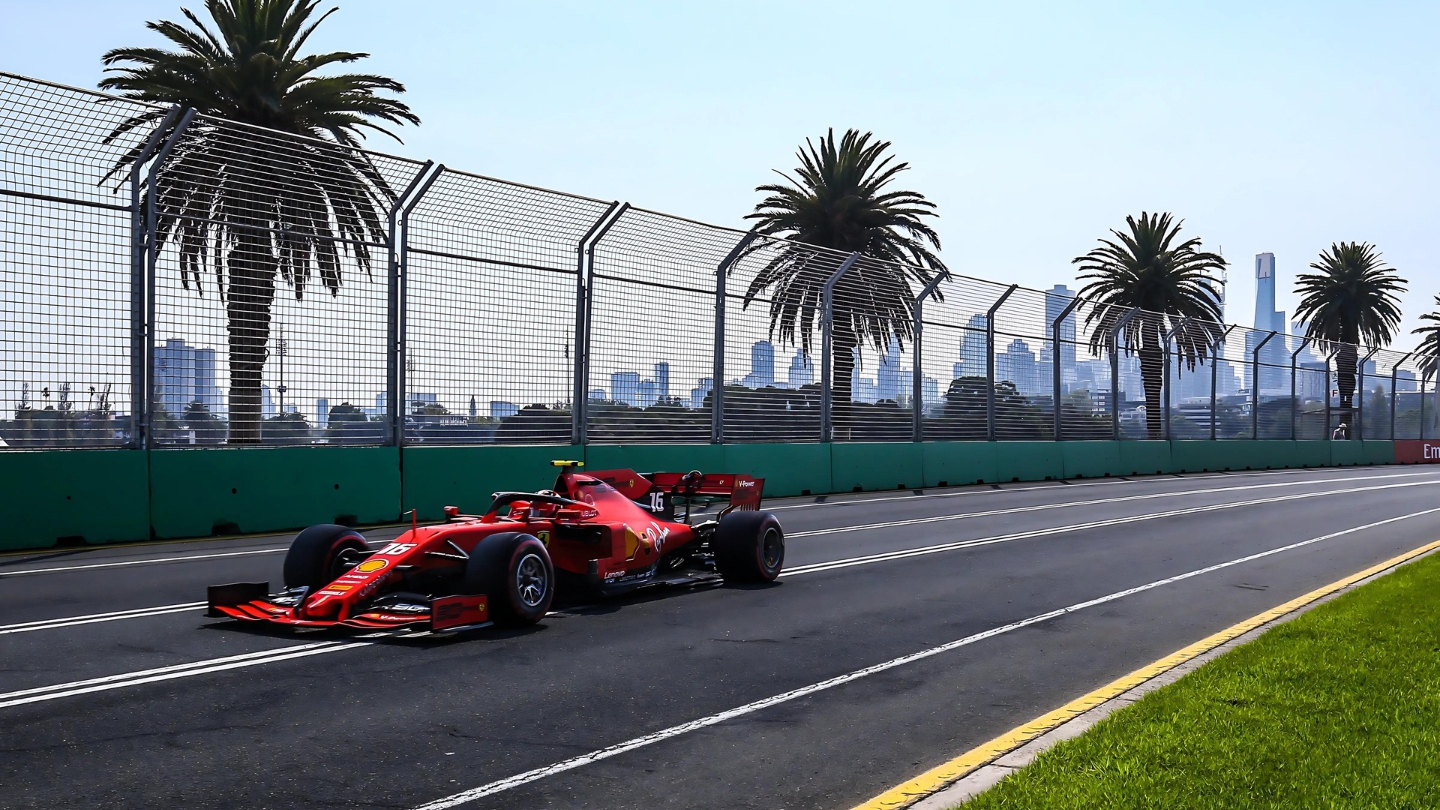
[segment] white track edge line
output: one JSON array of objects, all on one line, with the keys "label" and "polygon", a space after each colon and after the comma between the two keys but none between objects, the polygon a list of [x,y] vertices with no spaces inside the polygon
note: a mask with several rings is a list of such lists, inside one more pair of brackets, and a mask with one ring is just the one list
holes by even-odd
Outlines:
[{"label": "white track edge line", "polygon": [[230,557],[275,553],[288,550],[289,547],[231,552],[215,553],[174,557],[91,564],[74,566],[0,571],[0,578],[37,574],[131,566]]},{"label": "white track edge line", "polygon": [[[1104,486],[1152,483],[1168,481],[1191,481],[1253,477],[1266,477],[1302,473],[1323,474],[1334,468],[1297,468],[1279,470],[1217,473],[1196,473],[1155,476],[1100,479],[1089,479],[1079,482],[1068,479],[1049,481],[1034,486],[1013,486],[1009,484],[995,484],[999,488],[971,489],[955,492],[928,492],[921,494],[894,495],[846,500],[829,500],[818,502],[780,505],[769,507],[771,511],[817,508],[831,506],[845,506],[896,501],[912,501],[936,498],[949,498],[987,494],[1028,492],[1046,490],[1060,490]],[[1416,476],[1427,474],[1423,471],[1374,476],[1353,476],[1295,483],[1315,483],[1338,482],[1373,478]],[[865,493],[837,493],[842,496],[861,495]],[[962,487],[979,487],[973,484]],[[931,489],[926,486],[917,489]],[[1219,490],[1198,490],[1202,492]]]},{"label": "white track edge line", "polygon": [[310,649],[298,648],[288,648],[282,653],[268,657],[237,661],[201,668],[159,674],[117,682],[87,686],[49,694],[41,694],[9,700],[0,700],[0,708],[56,699],[78,695],[122,688],[269,663],[334,652],[371,645],[375,642],[358,641],[315,648],[312,644]]},{"label": "white track edge line", "polygon": [[0,635],[18,633],[135,618],[139,618],[188,611],[206,607],[206,601],[158,606],[106,613],[76,616],[6,625],[0,625]]},{"label": "white track edge line", "polygon": [[[858,525],[794,532],[788,537],[804,537],[898,527],[981,517],[1039,511],[1075,506],[1099,505],[1171,497],[1177,494],[1199,494],[1195,493],[1166,493],[1111,499],[1106,499],[1060,504],[1047,504],[1004,510],[925,517]],[[1328,490],[1264,499],[1251,500],[1174,510],[1175,515],[1217,508],[1265,503],[1357,492],[1440,484],[1440,479],[1429,481],[1421,481],[1353,488]],[[1268,488],[1291,484],[1270,484],[1210,490],[1204,492],[1224,492]]]}]

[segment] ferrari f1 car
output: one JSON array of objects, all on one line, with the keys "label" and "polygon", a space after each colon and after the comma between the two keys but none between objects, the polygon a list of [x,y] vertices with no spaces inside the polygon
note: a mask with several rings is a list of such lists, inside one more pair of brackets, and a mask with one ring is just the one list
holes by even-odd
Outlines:
[{"label": "ferrari f1 car", "polygon": [[[302,627],[407,628],[453,633],[494,624],[521,625],[536,623],[548,612],[558,589],[581,599],[620,593],[649,585],[690,583],[718,578],[728,582],[765,583],[778,577],[784,561],[784,533],[775,515],[759,510],[764,481],[741,474],[639,473],[624,469],[583,474],[579,462],[563,462],[553,490],[496,493],[484,515],[461,515],[456,507],[445,507],[445,524],[414,527],[380,549],[372,549],[360,533],[340,525],[315,525],[297,534],[283,564],[284,590],[272,595],[268,583],[236,583],[208,588],[208,615]],[[729,499],[713,518],[691,519],[694,508]]]}]

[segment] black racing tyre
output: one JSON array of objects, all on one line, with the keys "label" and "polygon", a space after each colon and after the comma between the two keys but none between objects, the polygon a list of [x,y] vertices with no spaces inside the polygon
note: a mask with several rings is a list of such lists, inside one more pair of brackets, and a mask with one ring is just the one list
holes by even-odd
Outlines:
[{"label": "black racing tyre", "polygon": [[342,552],[349,550],[368,553],[369,547],[362,535],[354,530],[344,526],[331,524],[319,524],[301,531],[292,542],[284,562],[283,573],[286,588],[305,586],[313,591],[329,583],[343,573]]},{"label": "black racing tyre", "polygon": [[498,624],[515,626],[534,624],[544,617],[553,602],[556,577],[553,564],[544,545],[534,536],[516,531],[490,535],[475,546],[466,565],[464,589],[466,593],[487,595],[491,619]]},{"label": "black racing tyre", "polygon": [[732,583],[762,583],[774,581],[782,570],[784,559],[784,535],[778,519],[771,513],[754,511],[733,511],[722,517],[711,540],[716,566],[724,581]]}]

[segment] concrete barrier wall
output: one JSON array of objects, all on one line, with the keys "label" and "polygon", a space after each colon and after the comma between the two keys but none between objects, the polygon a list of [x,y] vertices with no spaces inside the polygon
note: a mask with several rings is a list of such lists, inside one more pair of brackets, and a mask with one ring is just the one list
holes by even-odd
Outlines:
[{"label": "concrete barrier wall", "polygon": [[774,497],[1021,481],[1395,463],[1393,441],[1087,441],[1083,442],[970,442],[706,445],[404,447],[292,447],[138,451],[126,450],[7,451],[0,454],[0,489],[6,514],[0,520],[0,550],[289,530],[320,522],[367,524],[398,522],[412,508],[422,520],[439,520],[443,506],[454,505],[471,514],[486,509],[494,491],[542,489],[553,483],[552,459],[582,459],[590,469],[626,467],[641,471],[693,469],[746,472],[766,479],[766,495]]}]

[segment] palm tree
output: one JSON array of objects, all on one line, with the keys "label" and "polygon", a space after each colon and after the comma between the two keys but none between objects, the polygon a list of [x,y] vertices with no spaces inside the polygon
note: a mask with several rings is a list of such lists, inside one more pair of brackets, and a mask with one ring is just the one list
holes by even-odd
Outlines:
[{"label": "palm tree", "polygon": [[[1416,357],[1421,375],[1420,393],[1423,399],[1428,381],[1435,374],[1440,363],[1440,295],[1435,295],[1435,302],[1438,310],[1422,314],[1418,318],[1429,323],[1412,330],[1412,334],[1422,335],[1421,341],[1416,350]],[[1435,405],[1440,408],[1440,386],[1436,386]],[[1432,408],[1425,416],[1433,424],[1436,408]],[[1422,431],[1426,431],[1426,426],[1422,426]]]},{"label": "palm tree", "polygon": [[763,236],[786,238],[787,242],[756,241],[748,251],[769,257],[747,287],[743,301],[745,307],[770,290],[770,336],[794,345],[798,336],[802,349],[809,355],[820,316],[822,289],[836,264],[817,260],[816,246],[847,254],[854,252],[878,261],[857,262],[835,287],[832,332],[834,372],[831,390],[837,424],[845,424],[855,361],[854,350],[867,340],[883,353],[893,339],[900,345],[912,337],[916,292],[911,282],[922,287],[934,279],[933,273],[949,274],[944,264],[932,250],[941,248],[937,233],[921,218],[935,216],[934,205],[918,192],[886,189],[910,165],[885,154],[892,144],[851,128],[837,143],[832,129],[815,144],[809,138],[797,154],[800,164],[793,176],[777,171],[786,182],[759,186],[756,190],[768,194],[746,218],[758,221],[754,230]]},{"label": "palm tree", "polygon": [[[182,10],[194,28],[163,20],[146,24],[179,48],[119,48],[102,57],[110,75],[99,86],[156,106],[118,125],[106,142],[136,128],[154,126],[166,119],[164,104],[190,108],[200,115],[179,140],[157,178],[157,247],[171,240],[177,246],[182,284],[203,295],[202,275],[211,250],[216,286],[227,311],[230,379],[230,443],[255,443],[260,440],[261,386],[277,274],[300,298],[314,271],[334,297],[342,284],[341,252],[368,274],[372,256],[367,245],[386,241],[382,215],[397,197],[366,154],[357,150],[366,128],[396,137],[376,121],[398,124],[420,122],[404,103],[376,95],[382,91],[403,93],[403,85],[384,77],[364,74],[316,75],[325,66],[355,62],[369,54],[345,52],[300,56],[307,39],[334,9],[314,18],[319,0],[205,0],[215,33],[186,8]],[[219,119],[301,135],[278,147],[276,140]],[[138,146],[117,160],[110,176],[121,175],[140,157]]]},{"label": "palm tree", "polygon": [[1302,297],[1295,316],[1307,324],[1306,336],[1324,344],[1334,344],[1341,413],[1340,420],[1348,436],[1357,374],[1358,343],[1379,347],[1391,342],[1401,317],[1398,294],[1406,289],[1407,282],[1385,263],[1377,249],[1368,243],[1333,243],[1310,267],[1318,272],[1299,274],[1295,290]]},{"label": "palm tree", "polygon": [[1093,305],[1086,317],[1086,326],[1093,327],[1089,345],[1095,353],[1120,351],[1110,336],[1132,308],[1142,310],[1122,328],[1125,350],[1139,354],[1144,390],[1148,437],[1155,440],[1162,437],[1161,397],[1164,381],[1165,343],[1173,340],[1180,361],[1191,370],[1208,358],[1221,331],[1222,311],[1213,273],[1227,266],[1222,256],[1202,251],[1199,237],[1178,242],[1182,221],[1175,221],[1169,212],[1151,215],[1143,211],[1139,219],[1127,215],[1127,232],[1111,230],[1115,240],[1100,238],[1100,246],[1071,261],[1080,266],[1080,280],[1089,282],[1078,295]]},{"label": "palm tree", "polygon": [[1427,322],[1431,325],[1423,325],[1412,330],[1412,334],[1422,335],[1421,341],[1416,350],[1416,359],[1423,377],[1428,377],[1435,373],[1437,365],[1440,360],[1440,295],[1435,295],[1435,302],[1438,310],[1432,312],[1421,314],[1418,319]]}]

